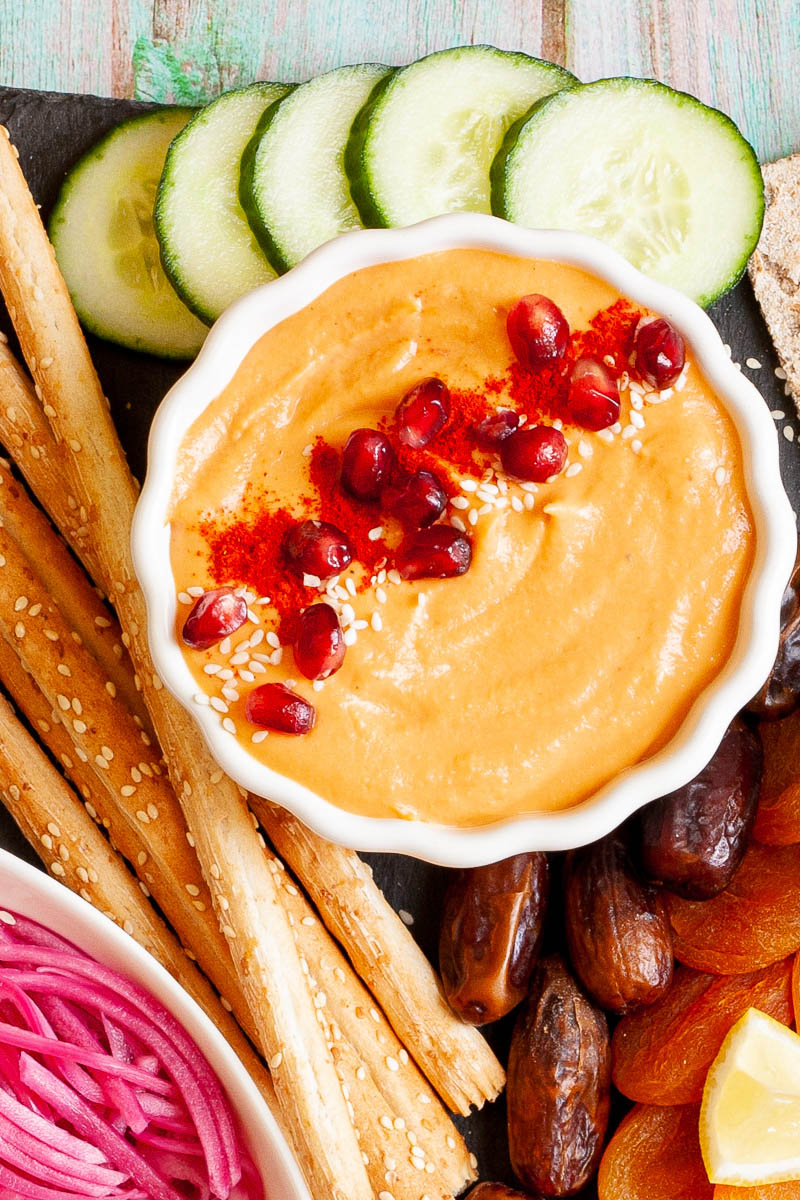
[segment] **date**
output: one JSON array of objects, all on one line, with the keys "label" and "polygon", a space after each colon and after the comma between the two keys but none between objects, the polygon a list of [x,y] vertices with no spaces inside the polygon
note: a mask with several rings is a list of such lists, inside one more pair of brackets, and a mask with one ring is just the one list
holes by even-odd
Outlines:
[{"label": "date", "polygon": [[590,996],[604,1009],[620,1014],[654,1002],[669,987],[674,969],[671,931],[657,888],[640,881],[634,872],[622,834],[618,831],[603,839],[569,854],[565,867],[565,918],[567,942],[573,969]]},{"label": "date", "polygon": [[530,977],[540,950],[549,884],[549,870],[546,856],[542,853],[518,854],[495,864],[459,872],[449,887],[444,900],[439,947],[440,968],[446,996],[450,1004],[463,1020],[475,1025],[482,1025],[500,1019],[520,1003],[527,993]]},{"label": "date", "polygon": [[533,1200],[529,1195],[498,1182],[483,1182],[475,1186],[468,1194],[466,1200]]},{"label": "date", "polygon": [[717,751],[707,766],[687,785],[643,808],[638,819],[640,859],[645,875],[684,898],[697,900],[710,899],[728,886],[737,871],[750,840],[756,813],[763,763],[763,753],[759,733],[738,716],[728,728]]},{"label": "date", "polygon": [[566,1196],[582,1188],[598,1167],[608,1120],[610,1097],[610,1049],[606,1016],[587,999],[558,955],[541,960],[534,972],[529,996],[520,1010],[513,1034],[508,1065],[507,1110],[510,1157],[514,1171],[524,1188],[547,1197]]},{"label": "date", "polygon": [[795,711],[800,705],[800,549],[792,574],[783,595],[781,609],[781,630],[776,660],[765,683],[747,707],[748,711],[762,719],[779,719]]}]

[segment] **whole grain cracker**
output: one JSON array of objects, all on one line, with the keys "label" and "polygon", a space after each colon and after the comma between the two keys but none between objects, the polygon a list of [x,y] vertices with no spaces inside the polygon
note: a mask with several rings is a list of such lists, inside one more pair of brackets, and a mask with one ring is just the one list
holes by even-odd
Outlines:
[{"label": "whole grain cracker", "polygon": [[751,282],[786,376],[787,385],[796,407],[800,413],[800,152],[762,166],[765,188],[766,211],[761,237],[748,267]]}]

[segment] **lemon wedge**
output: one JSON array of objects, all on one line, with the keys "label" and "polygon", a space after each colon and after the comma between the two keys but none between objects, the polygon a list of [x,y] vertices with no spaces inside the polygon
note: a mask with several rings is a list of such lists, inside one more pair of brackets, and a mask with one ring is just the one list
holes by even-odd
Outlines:
[{"label": "lemon wedge", "polygon": [[751,1007],[730,1031],[708,1073],[700,1114],[700,1139],[703,1158],[710,1182],[742,1186],[800,1179],[800,1036],[757,1009]]}]

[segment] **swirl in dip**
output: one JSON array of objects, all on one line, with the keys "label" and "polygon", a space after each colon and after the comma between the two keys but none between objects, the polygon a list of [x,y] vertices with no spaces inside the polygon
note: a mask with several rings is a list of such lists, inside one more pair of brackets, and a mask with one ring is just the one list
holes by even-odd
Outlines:
[{"label": "swirl in dip", "polygon": [[[208,649],[182,648],[197,685],[197,702],[216,708],[224,728],[262,762],[351,812],[468,826],[575,804],[667,743],[732,651],[755,542],[739,439],[724,406],[707,385],[690,353],[675,388],[654,393],[628,361],[640,317],[608,284],[572,267],[471,249],[449,251],[357,271],[260,338],[227,386],[189,430],[182,444],[171,504],[171,564],[179,597],[176,638],[197,595],[220,586],[246,587],[250,618],[234,635]],[[430,375],[446,381],[455,405],[450,423],[414,461],[436,469],[451,499],[441,521],[463,528],[473,543],[470,569],[456,578],[401,581],[391,565],[403,530],[376,505],[361,505],[353,563],[328,584],[299,578],[282,549],[281,535],[295,522],[359,509],[341,493],[336,473],[343,445],[356,427],[391,430],[396,406],[408,389]],[[530,424],[558,422],[553,398],[565,366],[538,374],[516,364],[506,329],[507,312],[527,293],[542,293],[559,305],[573,333],[568,358],[589,346],[620,380],[620,423],[596,433],[562,422],[569,452],[566,467],[547,483],[521,483],[504,475],[497,456],[469,444],[470,420],[496,408],[516,408]],[[301,677],[292,659],[291,612],[322,598],[335,607],[345,628],[346,654],[341,670],[320,684]],[[258,729],[245,716],[246,697],[265,682],[287,682],[316,708],[317,722],[304,738]]]}]

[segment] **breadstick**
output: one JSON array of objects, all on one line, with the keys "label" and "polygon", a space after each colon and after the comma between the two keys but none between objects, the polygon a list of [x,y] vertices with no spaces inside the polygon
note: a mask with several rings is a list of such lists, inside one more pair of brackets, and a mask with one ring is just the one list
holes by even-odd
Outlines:
[{"label": "breadstick", "polygon": [[19,722],[9,704],[0,695],[0,793],[9,812],[51,874],[114,921],[148,950],[200,1005],[240,1058],[273,1112],[277,1107],[270,1077],[205,978],[187,958],[179,944],[145,898],[131,874],[86,813],[78,798]]},{"label": "breadstick", "polygon": [[252,807],[272,843],[305,886],[332,934],[344,946],[359,975],[382,1006],[397,1035],[444,1100],[462,1115],[496,1096],[504,1085],[504,1072],[479,1030],[460,1021],[447,1004],[435,972],[374,882],[370,868],[355,853],[327,842],[285,811],[260,798],[251,797]]},{"label": "breadstick", "polygon": [[[124,745],[136,739],[131,726],[125,739],[126,714],[96,679],[91,704],[91,674],[97,674],[96,664],[86,662],[86,652],[69,639],[64,625],[56,627],[65,655],[58,665],[70,667],[70,677],[81,679],[81,714],[94,731],[92,738],[73,731],[74,744],[67,729],[72,717],[52,708],[31,677],[23,670],[13,647],[0,635],[0,676],[46,744],[62,762],[115,843],[130,862],[186,944],[243,1021],[246,1032],[257,1040],[223,939],[198,887],[192,889],[197,895],[187,895],[183,879],[199,878],[193,853],[184,836],[182,814],[165,779],[152,779],[146,803],[157,803],[158,819],[141,821],[140,796],[120,797],[117,772],[128,779]],[[450,1195],[472,1177],[466,1147],[440,1104],[339,951],[296,888],[289,884],[280,894],[287,901],[303,956],[324,972],[332,1019],[343,1028],[359,1060],[384,1098],[379,1114],[403,1121],[433,1157],[437,1176],[427,1182],[443,1186]],[[35,591],[36,581],[19,571],[26,569],[10,538],[0,529],[0,547],[6,562],[0,573],[0,626],[7,636],[12,630],[11,621],[1,615],[10,611],[14,592],[22,586],[40,602],[47,632],[57,632],[44,595]],[[359,1095],[354,1103],[362,1132],[362,1150],[369,1148],[371,1178],[374,1168],[375,1144],[385,1142],[385,1126],[374,1126],[375,1103]],[[42,641],[39,619],[27,620],[24,637],[14,643],[41,676],[48,670],[41,660],[49,648]],[[101,770],[93,753],[104,737],[113,737],[114,758]],[[402,1191],[419,1168],[402,1160],[396,1172]],[[408,1116],[425,1106],[419,1126]],[[77,756],[76,747],[83,748],[83,759]],[[367,1123],[373,1126],[367,1139]]]},{"label": "breadstick", "polygon": [[23,551],[45,588],[54,596],[73,631],[105,671],[108,690],[113,694],[119,692],[130,712],[136,715],[149,737],[150,721],[134,682],[134,674],[120,639],[121,635],[116,618],[103,603],[83,572],[43,513],[29,498],[7,468],[0,461],[0,517],[4,526]]},{"label": "breadstick", "polygon": [[424,1157],[429,1176],[434,1171],[444,1179],[449,1193],[458,1193],[475,1178],[474,1160],[439,1099],[394,1032],[368,991],[355,976],[351,966],[306,899],[294,884],[280,859],[274,858],[271,866],[281,887],[281,897],[292,919],[301,955],[309,967],[314,992],[321,1012],[329,1014],[331,1025],[340,1033],[335,1042],[351,1044],[359,1052],[363,1075],[373,1080],[382,1102],[379,1110],[384,1129],[391,1120],[392,1111],[403,1115],[402,1128],[405,1133],[405,1158],[414,1170],[419,1170],[418,1161]]},{"label": "breadstick", "polygon": [[57,444],[31,382],[5,343],[0,339],[0,441],[15,460],[32,491],[43,503],[54,523],[68,543],[85,564],[91,577],[98,579],[99,563],[88,540],[86,514],[81,515],[81,506],[75,497],[71,477],[72,468],[65,446]]}]

